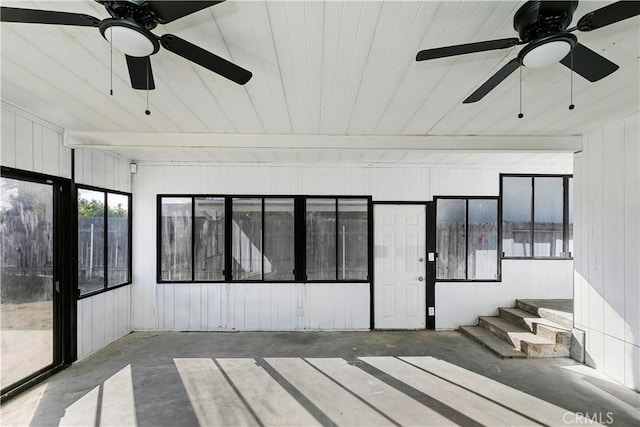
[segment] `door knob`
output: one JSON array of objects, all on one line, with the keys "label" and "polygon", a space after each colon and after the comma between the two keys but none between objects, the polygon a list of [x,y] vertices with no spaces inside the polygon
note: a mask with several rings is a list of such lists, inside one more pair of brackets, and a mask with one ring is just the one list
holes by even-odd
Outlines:
[{"label": "door knob", "polygon": [[421,275],[418,279],[420,281],[424,281],[424,279]]}]

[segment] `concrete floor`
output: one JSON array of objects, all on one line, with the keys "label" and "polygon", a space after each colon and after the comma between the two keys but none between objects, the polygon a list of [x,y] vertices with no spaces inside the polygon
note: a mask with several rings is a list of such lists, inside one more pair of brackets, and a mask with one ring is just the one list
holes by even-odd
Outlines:
[{"label": "concrete floor", "polygon": [[1,409],[1,425],[96,425],[185,426],[208,425],[498,425],[583,425],[594,420],[606,425],[640,426],[640,395],[592,370],[569,359],[536,359],[502,360],[457,332],[399,331],[395,332],[305,332],[278,333],[256,332],[222,333],[133,333],[84,360],[57,374],[44,383],[4,404]]}]

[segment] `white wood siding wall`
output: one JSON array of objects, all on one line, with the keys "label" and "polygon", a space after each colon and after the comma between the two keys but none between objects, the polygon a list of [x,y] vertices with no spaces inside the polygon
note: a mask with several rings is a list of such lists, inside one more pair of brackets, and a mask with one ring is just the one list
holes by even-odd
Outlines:
[{"label": "white wood siding wall", "polygon": [[574,287],[574,316],[575,326],[586,331],[586,363],[602,371],[630,387],[640,391],[640,137],[638,116],[634,116],[611,125],[584,138],[584,151],[575,155],[575,233],[576,237]]},{"label": "white wood siding wall", "polygon": [[63,145],[63,130],[56,126],[3,102],[1,106],[1,140],[0,161],[3,166],[67,178],[71,178],[71,150]]},{"label": "white wood siding wall", "polygon": [[[1,123],[2,133],[0,159],[3,166],[71,179],[71,149],[64,146],[62,129],[28,113],[3,102],[1,110]],[[77,328],[77,357],[81,359],[132,331],[130,318],[131,290],[128,286],[113,291],[80,300],[77,304],[78,315]],[[77,183],[130,192],[131,184],[128,161],[97,150],[89,149],[75,149],[75,178]]]},{"label": "white wood siding wall", "polygon": [[79,300],[77,306],[78,327],[77,332],[77,353],[78,361],[131,332],[130,312],[131,302],[131,296],[130,285]]},{"label": "white wood siding wall", "polygon": [[[91,354],[132,331],[131,314],[131,285],[90,297],[81,299],[77,302],[78,318],[77,345],[77,355],[79,360]],[[75,183],[89,185],[116,191],[131,192],[130,161],[95,149],[75,149]]]},{"label": "white wood siding wall", "polygon": [[499,307],[513,307],[516,299],[537,298],[572,298],[573,262],[569,260],[555,260],[551,261],[533,260],[503,260],[502,265],[502,282],[437,282],[435,295],[436,307],[436,329],[455,329],[460,326],[477,324],[478,316],[497,315]]},{"label": "white wood siding wall", "polygon": [[[369,284],[156,284],[156,194],[299,194],[372,195],[375,201],[430,201],[434,195],[499,195],[499,173],[572,173],[567,166],[529,167],[361,167],[246,165],[241,166],[190,164],[175,165],[141,164],[133,178],[134,202],[134,251],[133,329],[186,330],[289,330],[310,329],[335,330],[368,328],[370,315]],[[477,323],[477,315],[492,315],[498,306],[513,304],[515,298],[554,297],[564,298],[571,297],[572,288],[571,261],[511,261],[503,264],[505,280],[501,283],[443,283],[437,285],[436,304],[437,328],[455,328],[460,325]]]}]

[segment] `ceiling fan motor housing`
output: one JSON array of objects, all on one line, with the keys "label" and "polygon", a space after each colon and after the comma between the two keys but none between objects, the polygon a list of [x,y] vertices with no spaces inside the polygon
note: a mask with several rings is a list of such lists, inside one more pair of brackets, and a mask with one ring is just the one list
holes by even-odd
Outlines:
[{"label": "ceiling fan motor housing", "polygon": [[95,0],[99,3],[103,5],[111,16],[116,19],[128,19],[136,22],[148,30],[154,29],[158,24],[158,19],[153,12],[149,10],[144,0]]},{"label": "ceiling fan motor housing", "polygon": [[516,13],[514,17],[514,28],[518,33],[522,41],[526,43],[561,32],[567,29],[573,18],[573,14],[578,6],[578,1],[527,1]]}]

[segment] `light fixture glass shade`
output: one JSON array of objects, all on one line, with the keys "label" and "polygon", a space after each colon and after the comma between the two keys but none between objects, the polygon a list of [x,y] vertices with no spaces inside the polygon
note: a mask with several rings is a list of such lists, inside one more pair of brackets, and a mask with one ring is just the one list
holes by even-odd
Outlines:
[{"label": "light fixture glass shade", "polygon": [[564,58],[571,51],[571,46],[569,42],[562,40],[556,40],[543,44],[532,49],[531,51],[527,52],[522,61],[524,66],[535,69],[543,68],[558,62]]},{"label": "light fixture glass shade", "polygon": [[151,55],[154,51],[154,45],[144,34],[134,29],[123,26],[114,25],[104,30],[104,37],[113,44],[113,47],[129,56],[138,57],[143,57]]}]

